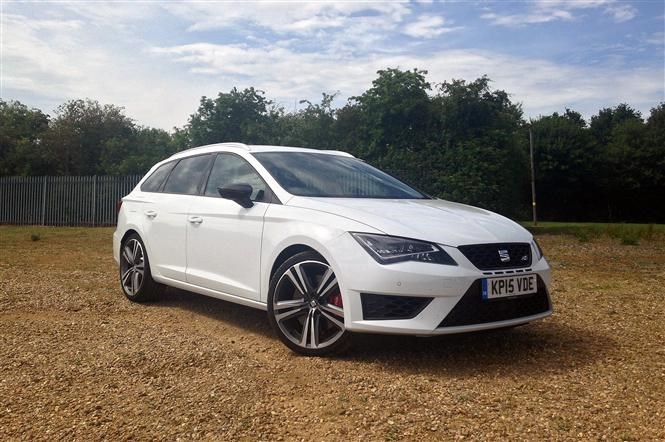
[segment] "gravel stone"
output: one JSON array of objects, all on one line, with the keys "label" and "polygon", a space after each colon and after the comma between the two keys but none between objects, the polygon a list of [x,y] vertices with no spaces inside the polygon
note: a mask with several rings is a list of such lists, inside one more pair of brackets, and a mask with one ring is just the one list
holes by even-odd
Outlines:
[{"label": "gravel stone", "polygon": [[[547,320],[511,330],[433,338],[358,335],[350,352],[329,360],[294,355],[273,336],[264,312],[168,288],[157,302],[141,305],[128,302],[120,291],[117,268],[111,256],[111,229],[8,227],[0,227],[0,440],[164,440],[524,440],[665,440],[665,239],[644,241],[638,246],[624,246],[606,237],[583,243],[567,236],[541,236],[539,240],[554,269],[553,300],[556,314]],[[43,240],[34,243],[29,236],[37,230]]]}]

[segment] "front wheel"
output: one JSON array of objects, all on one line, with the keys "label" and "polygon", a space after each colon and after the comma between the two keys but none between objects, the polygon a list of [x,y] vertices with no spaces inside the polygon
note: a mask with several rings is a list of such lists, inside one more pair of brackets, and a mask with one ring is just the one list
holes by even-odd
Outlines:
[{"label": "front wheel", "polygon": [[341,351],[348,346],[349,334],[344,327],[344,307],[337,279],[332,269],[321,256],[314,252],[308,251],[293,256],[280,266],[271,280],[268,302],[269,321],[281,340],[295,352],[310,356],[320,356]]}]

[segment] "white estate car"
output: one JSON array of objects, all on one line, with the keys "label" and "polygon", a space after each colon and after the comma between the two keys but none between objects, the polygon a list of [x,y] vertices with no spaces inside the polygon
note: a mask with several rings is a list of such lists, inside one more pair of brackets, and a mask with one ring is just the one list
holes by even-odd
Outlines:
[{"label": "white estate car", "polygon": [[183,151],[155,165],[130,194],[122,199],[113,240],[114,257],[119,264],[121,287],[130,301],[152,300],[163,284],[268,311],[269,320],[281,340],[294,351],[309,355],[320,355],[345,348],[350,332],[409,334],[425,336],[510,327],[541,319],[551,314],[549,266],[532,234],[513,221],[486,210],[433,198],[346,153],[298,148],[223,143]]}]

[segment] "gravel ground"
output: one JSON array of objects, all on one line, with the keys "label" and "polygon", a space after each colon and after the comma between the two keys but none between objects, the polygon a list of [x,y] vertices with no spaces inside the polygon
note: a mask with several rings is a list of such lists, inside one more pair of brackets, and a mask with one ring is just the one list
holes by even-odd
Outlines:
[{"label": "gravel ground", "polygon": [[[331,360],[295,356],[272,335],[263,312],[181,291],[166,289],[160,301],[149,305],[133,305],[122,296],[111,251],[111,229],[42,228],[0,227],[0,439],[35,439],[302,440],[395,440],[508,439],[665,440],[665,240],[643,241],[640,246],[621,246],[616,240],[600,239],[585,243],[564,236],[544,236],[539,239],[555,270],[554,294],[555,315],[545,321],[508,331],[435,338],[358,336],[350,352]],[[41,241],[30,241],[32,232],[41,235]]]}]

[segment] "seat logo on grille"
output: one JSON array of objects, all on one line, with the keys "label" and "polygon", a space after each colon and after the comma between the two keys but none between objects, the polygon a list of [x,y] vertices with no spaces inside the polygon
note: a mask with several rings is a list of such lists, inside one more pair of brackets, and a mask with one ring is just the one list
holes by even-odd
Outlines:
[{"label": "seat logo on grille", "polygon": [[498,252],[501,262],[509,262],[510,260],[510,258],[508,250],[504,249],[499,249]]}]

